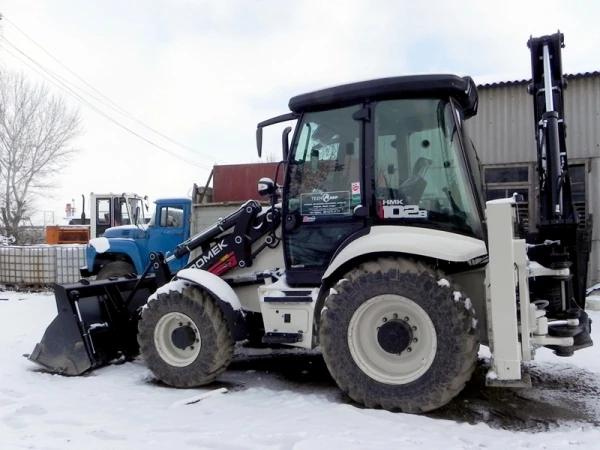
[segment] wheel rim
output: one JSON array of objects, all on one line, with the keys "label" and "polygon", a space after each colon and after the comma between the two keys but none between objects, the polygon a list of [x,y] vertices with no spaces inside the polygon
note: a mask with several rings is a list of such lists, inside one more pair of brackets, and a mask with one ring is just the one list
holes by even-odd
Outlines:
[{"label": "wheel rim", "polygon": [[198,327],[190,317],[180,312],[171,312],[161,317],[154,330],[154,341],[156,349],[160,357],[168,364],[177,367],[185,367],[192,363],[197,357],[200,351],[201,345],[201,338],[198,331]]},{"label": "wheel rim", "polygon": [[351,354],[358,367],[370,378],[385,384],[396,385],[409,383],[417,379],[427,371],[433,362],[437,348],[437,335],[433,323],[425,310],[412,300],[398,295],[387,294],[371,298],[357,309],[351,318],[348,329],[348,343]]}]

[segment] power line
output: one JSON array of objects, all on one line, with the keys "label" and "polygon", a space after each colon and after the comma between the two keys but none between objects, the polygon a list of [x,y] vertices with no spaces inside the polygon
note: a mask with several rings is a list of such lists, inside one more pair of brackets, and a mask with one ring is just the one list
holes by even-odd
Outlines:
[{"label": "power line", "polygon": [[49,82],[64,92],[80,101],[97,113],[134,135],[139,138],[161,150],[187,163],[207,170],[211,170],[211,168],[206,166],[189,160],[180,156],[148,139],[140,135],[114,119],[88,102],[63,83],[47,69],[27,55],[2,36],[0,36],[0,40],[4,41],[13,47],[17,51],[30,60],[55,79],[65,87],[58,86],[55,82],[51,80],[28,63],[16,55],[5,46],[4,49],[15,58],[37,73]]},{"label": "power line", "polygon": [[[4,17],[5,20],[39,48],[47,54],[59,64],[90,88],[113,105],[114,107],[108,105],[97,98],[86,92],[89,95],[106,106],[133,120],[139,124],[177,145],[188,151],[205,157],[211,160],[213,159],[218,161],[225,162],[224,160],[210,156],[193,148],[179,142],[162,133],[146,124],[128,112],[111,100],[74,72],[45,49],[26,33],[10,20]],[[76,87],[83,92],[85,92],[82,88]]]},{"label": "power line", "polygon": [[115,106],[118,110],[88,93],[84,90],[76,86],[79,89],[106,106],[133,120],[141,125],[190,152],[203,156],[209,159],[214,159],[218,161],[225,162],[221,159],[212,157],[177,141],[147,125],[128,112],[104,95],[70,69],[45,49],[10,20],[6,18],[6,21],[12,25],[16,29],[59,64],[85,84],[97,93]]}]

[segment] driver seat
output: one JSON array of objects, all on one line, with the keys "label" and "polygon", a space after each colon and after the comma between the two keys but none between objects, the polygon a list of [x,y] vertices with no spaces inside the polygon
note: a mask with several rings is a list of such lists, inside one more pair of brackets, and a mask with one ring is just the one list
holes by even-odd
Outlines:
[{"label": "driver seat", "polygon": [[419,157],[415,163],[411,175],[405,182],[400,185],[400,189],[406,200],[407,204],[418,205],[422,197],[428,182],[423,178],[428,168],[432,165],[433,161],[423,157]]}]

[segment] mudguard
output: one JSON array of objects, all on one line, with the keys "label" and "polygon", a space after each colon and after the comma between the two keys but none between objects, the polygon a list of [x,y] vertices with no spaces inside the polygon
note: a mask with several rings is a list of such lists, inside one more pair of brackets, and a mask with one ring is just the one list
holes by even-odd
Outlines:
[{"label": "mudguard", "polygon": [[147,261],[143,261],[140,254],[140,250],[134,239],[126,238],[111,238],[100,237],[91,240],[86,250],[87,267],[90,272],[94,272],[94,268],[97,266],[96,262],[99,258],[104,259],[116,260],[118,255],[125,255],[132,261],[137,273],[142,273],[146,267]]},{"label": "mudguard", "polygon": [[168,292],[170,284],[179,279],[185,280],[202,288],[217,300],[226,317],[234,341],[241,341],[246,339],[248,335],[248,331],[244,313],[240,301],[235,292],[228,283],[219,277],[207,271],[195,269],[183,269],[177,273],[173,280],[160,288],[157,291],[149,300],[150,301],[163,291]]},{"label": "mudguard", "polygon": [[370,229],[368,234],[363,234],[344,247],[333,258],[322,278],[327,279],[341,266],[357,257],[375,253],[399,253],[416,255],[454,262],[464,262],[487,255],[487,248],[485,242],[474,238],[453,233],[432,229],[401,226],[377,226]]}]

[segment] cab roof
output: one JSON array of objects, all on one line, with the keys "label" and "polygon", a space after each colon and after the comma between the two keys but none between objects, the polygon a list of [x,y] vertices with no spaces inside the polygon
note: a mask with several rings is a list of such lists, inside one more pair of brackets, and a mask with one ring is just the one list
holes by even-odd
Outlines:
[{"label": "cab roof", "polygon": [[366,99],[373,101],[380,100],[408,98],[431,97],[454,97],[464,109],[466,118],[476,115],[478,99],[476,84],[470,76],[461,76],[450,74],[424,74],[373,79],[335,86],[295,96],[290,99],[288,106],[293,113],[300,113],[346,106],[358,103]]},{"label": "cab roof", "polygon": [[190,198],[182,197],[162,197],[154,201],[155,204],[176,203],[190,203],[191,199]]}]

